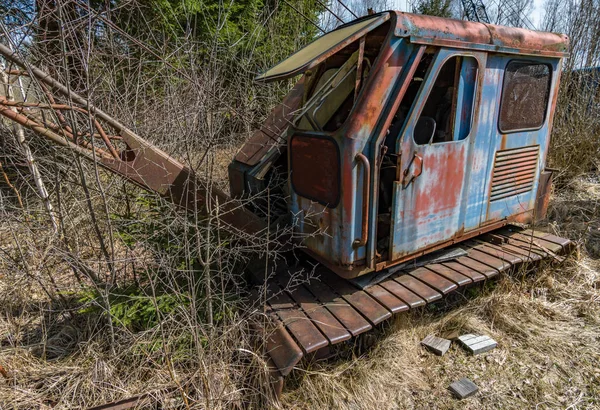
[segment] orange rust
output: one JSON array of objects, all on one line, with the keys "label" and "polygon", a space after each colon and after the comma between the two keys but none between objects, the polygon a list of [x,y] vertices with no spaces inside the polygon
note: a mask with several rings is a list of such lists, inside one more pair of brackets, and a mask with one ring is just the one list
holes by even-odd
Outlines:
[{"label": "orange rust", "polygon": [[[455,209],[458,205],[461,199],[461,188],[463,184],[465,172],[464,157],[465,145],[460,145],[458,150],[454,149],[447,149],[442,152],[442,156],[427,156],[426,152],[423,160],[424,164],[428,164],[432,167],[443,163],[444,167],[439,171],[445,173],[444,177],[433,180],[431,185],[427,186],[427,189],[418,191],[415,203],[419,204],[419,208],[415,210],[415,217],[424,216],[433,212],[438,212],[447,209]],[[432,163],[437,160],[437,164]]]},{"label": "orange rust", "polygon": [[375,269],[365,269],[364,265],[356,266],[346,266],[344,267],[333,265],[322,257],[306,249],[304,251],[317,260],[326,266],[338,275],[344,278],[350,279],[373,271],[380,271],[394,266],[404,262],[409,261],[430,253],[467,240],[505,226],[515,222],[521,223],[520,220],[526,219],[528,213],[530,218],[531,211],[527,211],[499,221],[490,221],[474,230],[464,233],[464,227],[458,231],[456,236],[449,240],[432,245],[422,249],[418,252],[402,257],[392,261],[386,261],[375,264]]},{"label": "orange rust", "polygon": [[[569,41],[567,36],[563,34],[536,31],[519,28],[510,27],[431,16],[413,14],[396,11],[397,18],[396,29],[397,35],[426,40],[434,44],[468,48],[473,48],[477,44],[493,46],[497,48],[506,48],[506,51],[514,50],[520,54],[545,55],[555,57],[565,56],[569,46]],[[443,29],[443,35],[439,34]]]},{"label": "orange rust", "polygon": [[501,134],[501,137],[500,150],[502,150],[506,149],[507,143],[507,135],[505,134]]},{"label": "orange rust", "polygon": [[536,195],[535,214],[535,220],[538,221],[544,219],[546,216],[547,210],[549,205],[550,195],[552,187],[552,171],[543,171],[540,176],[540,181],[538,186],[538,190]]},{"label": "orange rust", "polygon": [[0,365],[0,375],[1,375],[7,380],[11,379],[10,378],[8,373],[2,365]]}]

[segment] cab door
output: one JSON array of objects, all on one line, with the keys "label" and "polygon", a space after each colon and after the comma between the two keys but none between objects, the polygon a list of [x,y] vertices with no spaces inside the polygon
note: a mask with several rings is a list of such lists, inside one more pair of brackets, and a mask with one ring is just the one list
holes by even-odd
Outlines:
[{"label": "cab door", "polygon": [[397,151],[400,155],[399,174],[394,186],[392,210],[392,231],[390,237],[390,262],[402,258],[451,239],[476,226],[479,222],[478,218],[466,218],[467,211],[479,216],[482,204],[468,204],[468,194],[471,181],[479,179],[478,168],[472,167],[477,123],[474,119],[479,117],[479,94],[482,88],[486,54],[446,49],[440,49],[434,59],[414,102],[397,143]]}]

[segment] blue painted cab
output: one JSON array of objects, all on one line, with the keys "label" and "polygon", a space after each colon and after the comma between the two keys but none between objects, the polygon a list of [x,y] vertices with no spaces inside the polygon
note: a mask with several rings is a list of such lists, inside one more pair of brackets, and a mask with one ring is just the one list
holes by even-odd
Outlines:
[{"label": "blue painted cab", "polygon": [[308,253],[343,277],[349,278],[384,269],[513,222],[527,223],[544,215],[551,175],[545,168],[555,103],[557,99],[562,59],[568,47],[568,39],[563,35],[396,12],[385,12],[349,23],[325,35],[258,78],[265,81],[304,74],[295,90],[297,105],[292,107],[286,127],[278,128],[282,143],[261,151],[259,165],[263,170],[275,156],[287,167],[286,202],[295,233]]}]

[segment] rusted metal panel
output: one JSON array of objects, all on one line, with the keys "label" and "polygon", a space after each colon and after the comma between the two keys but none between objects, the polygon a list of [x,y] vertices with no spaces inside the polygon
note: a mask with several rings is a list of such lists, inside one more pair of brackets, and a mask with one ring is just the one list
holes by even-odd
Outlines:
[{"label": "rusted metal panel", "polygon": [[422,248],[447,240],[458,233],[461,228],[460,213],[459,209],[463,203],[461,195],[465,181],[465,175],[467,155],[466,142],[462,141],[450,147],[443,144],[433,145],[422,151],[414,151],[413,156],[419,157],[425,170],[406,187],[401,182],[395,183],[394,198],[397,198],[393,223],[394,228],[391,246],[392,250],[392,260],[398,259],[404,256],[418,251]]},{"label": "rusted metal panel", "polygon": [[[481,203],[471,201],[468,190],[470,186],[478,183],[478,179],[483,177],[483,169],[479,166],[471,166],[482,162],[480,157],[488,152],[474,149],[479,139],[479,123],[480,107],[475,103],[472,122],[462,122],[460,117],[451,130],[455,136],[462,135],[460,131],[467,131],[465,138],[440,143],[418,144],[413,137],[419,119],[436,85],[437,76],[449,59],[457,55],[457,51],[441,49],[436,55],[429,74],[418,95],[401,136],[398,140],[398,151],[402,157],[403,180],[394,183],[393,224],[393,235],[390,239],[391,261],[397,260],[431,246],[461,236],[466,230],[478,227],[480,221],[478,217],[481,211]],[[481,53],[466,53],[478,67],[478,76],[473,78],[477,89],[481,90],[484,79],[486,56]],[[461,107],[457,107],[457,113],[464,111]],[[476,93],[473,98],[478,99]]]},{"label": "rusted metal panel", "polygon": [[396,11],[397,18],[395,34],[402,37],[409,37],[411,42],[457,48],[463,48],[471,50],[481,50],[493,52],[529,55],[545,55],[555,57],[562,57],[567,55],[569,42],[567,35],[529,30],[520,28],[508,27],[461,20],[456,20],[424,15],[418,15]]},{"label": "rusted metal panel", "polygon": [[495,163],[492,177],[490,201],[494,201],[527,192],[532,190],[534,184],[538,166],[539,154],[539,145],[506,150],[500,150],[496,152]]},{"label": "rusted metal panel", "polygon": [[[517,60],[514,56],[490,55],[489,60],[490,67],[498,71],[494,80],[497,84],[490,92],[490,100],[494,107],[495,114],[491,122],[484,127],[489,145],[496,148],[490,150],[488,158],[489,179],[485,180],[487,207],[482,219],[482,223],[506,218],[512,215],[520,215],[518,221],[524,223],[531,222],[534,217],[537,193],[541,174],[544,169],[549,143],[551,124],[560,76],[560,60],[555,58],[530,57],[522,60],[532,64],[547,67],[550,76],[548,93],[551,97],[545,108],[544,119],[540,127],[532,129],[516,130],[504,133],[500,131],[499,124],[501,113],[499,105],[504,98],[506,78],[506,66]],[[530,104],[543,104],[533,98]]]},{"label": "rusted metal panel", "polygon": [[536,221],[540,221],[545,219],[547,212],[549,204],[552,187],[552,180],[553,172],[548,170],[543,170],[540,175],[538,188],[536,196],[535,217]]},{"label": "rusted metal panel", "polygon": [[339,202],[341,194],[340,154],[337,144],[333,139],[324,137],[307,135],[292,135],[289,145],[290,171],[291,186],[297,194],[331,208],[335,208]]}]

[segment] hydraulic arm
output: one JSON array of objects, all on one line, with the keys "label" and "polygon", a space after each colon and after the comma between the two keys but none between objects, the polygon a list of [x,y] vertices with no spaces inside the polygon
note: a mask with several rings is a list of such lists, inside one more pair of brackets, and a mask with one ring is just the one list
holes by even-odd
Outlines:
[{"label": "hydraulic arm", "polygon": [[[135,183],[141,187],[159,194],[174,203],[190,210],[210,213],[218,207],[218,215],[228,230],[258,236],[266,227],[266,223],[216,187],[205,184],[187,167],[144,139],[84,98],[77,94],[45,72],[23,61],[7,46],[0,44],[0,53],[11,63],[19,68],[10,70],[11,75],[27,75],[40,86],[46,96],[47,102],[15,102],[0,96],[0,114],[5,117],[29,129],[53,142],[71,149],[111,171]],[[86,133],[76,131],[67,122],[67,113],[90,118],[94,130]],[[48,119],[55,118],[56,123]]]}]

